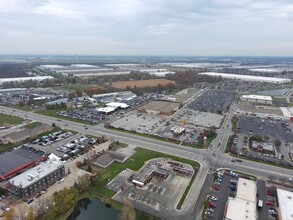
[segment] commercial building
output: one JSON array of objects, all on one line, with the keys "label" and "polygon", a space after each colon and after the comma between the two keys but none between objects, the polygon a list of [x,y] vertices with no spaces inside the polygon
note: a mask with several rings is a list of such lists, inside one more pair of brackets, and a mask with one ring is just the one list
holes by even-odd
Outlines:
[{"label": "commercial building", "polygon": [[124,91],[120,92],[116,92],[110,93],[98,94],[91,96],[96,99],[100,102],[104,103],[108,103],[118,101],[127,101],[131,100],[136,97],[136,96],[137,95],[130,91]]},{"label": "commercial building", "polygon": [[51,157],[46,161],[40,164],[9,180],[7,188],[8,192],[16,199],[26,198],[30,198],[42,190],[47,188],[58,180],[65,176],[65,168],[62,162],[55,157]]},{"label": "commercial building", "polygon": [[46,160],[46,156],[45,156],[43,151],[37,150],[33,149],[35,148],[22,147],[13,151],[0,154],[0,181],[2,181],[11,178],[16,175],[17,175],[26,170],[45,160]]},{"label": "commercial building", "polygon": [[258,151],[263,153],[272,154],[274,155],[275,153],[275,149],[274,144],[270,142],[268,143],[253,141],[252,142],[252,150]]},{"label": "commercial building", "polygon": [[129,107],[129,105],[125,103],[115,102],[111,102],[106,104],[107,107],[111,107],[125,109]]},{"label": "commercial building", "polygon": [[51,76],[36,76],[34,77],[24,77],[8,78],[1,78],[0,81],[0,85],[2,85],[4,83],[17,82],[21,83],[27,81],[38,81],[51,80],[55,78]]},{"label": "commercial building", "polygon": [[133,183],[138,186],[141,187],[145,186],[148,183],[155,177],[162,179],[166,179],[169,175],[172,170],[175,174],[178,174],[187,176],[191,176],[194,174],[194,170],[191,165],[185,164],[183,165],[175,161],[171,161],[165,158],[155,158],[157,159],[150,160],[145,166],[141,168],[139,172],[133,177],[132,182]]},{"label": "commercial building", "polygon": [[276,84],[280,84],[287,83],[291,82],[291,79],[285,78],[267,77],[260,76],[246,75],[230,74],[226,73],[208,72],[203,72],[198,74],[203,75],[205,75],[217,77],[220,77],[228,79],[241,80],[248,81],[263,82]]},{"label": "commercial building", "polygon": [[225,220],[255,220],[259,217],[258,216],[256,208],[257,197],[256,199],[257,189],[256,182],[242,178],[239,178],[238,181],[237,192],[235,198],[233,198],[229,197],[226,206],[224,217]]},{"label": "commercial building", "polygon": [[182,105],[183,104],[179,102],[161,101],[153,101],[151,102],[138,108],[137,110],[142,113],[146,113],[156,115],[171,115],[179,109]]},{"label": "commercial building", "polygon": [[270,96],[254,95],[242,95],[241,98],[242,101],[245,101],[255,103],[268,104],[272,104],[272,97]]},{"label": "commercial building", "polygon": [[293,219],[293,192],[277,188],[277,196],[279,207],[279,212],[278,219],[281,220],[289,220]]}]

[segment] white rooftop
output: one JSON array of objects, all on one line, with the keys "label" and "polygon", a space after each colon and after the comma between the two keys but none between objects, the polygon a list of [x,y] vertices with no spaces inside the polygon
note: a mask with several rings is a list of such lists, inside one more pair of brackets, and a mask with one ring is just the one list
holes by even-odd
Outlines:
[{"label": "white rooftop", "polygon": [[106,106],[111,107],[112,107],[119,108],[117,107],[124,108],[128,108],[129,106],[129,105],[125,103],[115,102],[109,102],[111,103],[107,103]]},{"label": "white rooftop", "polygon": [[272,97],[270,96],[255,95],[242,95],[242,98],[251,99],[256,99],[263,100],[272,101]]},{"label": "white rooftop", "polygon": [[56,170],[58,167],[63,166],[62,162],[58,160],[52,156],[51,160],[50,158],[46,161],[20,174],[9,180],[9,183],[14,185],[16,186],[20,186],[20,185],[24,188],[25,188],[30,185],[35,183],[38,179],[42,178],[47,175]]},{"label": "white rooftop", "polygon": [[101,107],[103,108],[99,108],[95,109],[99,112],[108,113],[115,111],[117,107]]},{"label": "white rooftop", "polygon": [[21,82],[31,80],[36,81],[40,81],[48,79],[52,79],[55,77],[49,76],[37,76],[33,77],[23,77],[7,78],[0,78],[0,85],[7,82]]},{"label": "white rooftop", "polygon": [[228,205],[225,220],[256,220],[257,218],[256,203],[251,202],[238,198],[233,198],[229,197],[228,200]]},{"label": "white rooftop", "polygon": [[285,220],[293,220],[293,192],[292,192],[285,190],[277,188],[277,193],[279,204],[280,213],[281,217],[280,219]]},{"label": "white rooftop", "polygon": [[291,79],[285,78],[267,77],[260,76],[246,75],[230,74],[226,73],[208,72],[203,72],[198,74],[203,75],[216,76],[220,76],[224,78],[231,79],[237,79],[247,81],[254,81],[272,83],[286,83],[291,82]]},{"label": "white rooftop", "polygon": [[256,203],[256,198],[257,190],[256,183],[253,181],[242,178],[239,178],[238,181],[237,192],[236,197],[248,201]]}]

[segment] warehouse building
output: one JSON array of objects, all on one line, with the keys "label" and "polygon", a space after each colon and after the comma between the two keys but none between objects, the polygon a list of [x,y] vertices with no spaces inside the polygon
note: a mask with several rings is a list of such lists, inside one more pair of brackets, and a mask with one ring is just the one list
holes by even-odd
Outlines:
[{"label": "warehouse building", "polygon": [[279,220],[288,220],[293,219],[293,192],[287,191],[288,190],[279,189],[278,187],[277,192],[277,196],[279,207],[279,214],[278,216]]},{"label": "warehouse building", "polygon": [[243,101],[254,103],[267,104],[272,104],[272,97],[270,96],[254,95],[242,95],[241,98],[242,102]]},{"label": "warehouse building", "polygon": [[257,187],[255,182],[253,181],[242,178],[238,178],[238,183],[236,197],[234,198],[229,197],[226,206],[224,218],[226,220],[255,220],[259,217],[258,216],[256,208],[257,197],[256,199],[257,191]]},{"label": "warehouse building", "polygon": [[158,101],[153,101],[145,105],[138,108],[137,110],[142,113],[146,113],[156,115],[164,115],[168,116],[171,115],[179,109],[182,105],[183,104],[179,102],[161,101],[156,100]]},{"label": "warehouse building", "polygon": [[0,154],[0,181],[6,180],[13,177],[13,176],[17,175],[26,170],[45,160],[46,160],[45,152],[39,150],[35,150],[34,148],[23,147],[13,151]]},{"label": "warehouse building", "polygon": [[65,168],[62,162],[55,157],[51,157],[51,158],[44,162],[40,164],[9,180],[7,188],[8,191],[14,198],[19,199],[23,198],[24,199],[30,198],[38,193],[42,190],[47,188],[58,180],[65,176]]},{"label": "warehouse building", "polygon": [[248,81],[263,82],[277,84],[282,84],[291,82],[291,79],[286,78],[268,77],[259,76],[249,75],[230,74],[226,73],[208,72],[207,72],[198,73],[201,75],[206,75],[216,77],[222,77],[222,78],[238,80]]}]

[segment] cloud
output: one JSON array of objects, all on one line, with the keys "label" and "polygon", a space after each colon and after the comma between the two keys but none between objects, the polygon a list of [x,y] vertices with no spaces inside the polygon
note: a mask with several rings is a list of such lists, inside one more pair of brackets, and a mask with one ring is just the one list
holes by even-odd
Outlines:
[{"label": "cloud", "polygon": [[[148,54],[179,54],[198,55],[203,52],[212,55],[224,55],[232,53],[239,55],[244,54],[248,55],[260,54],[269,55],[268,53],[283,55],[292,55],[293,24],[293,3],[289,0],[163,0],[90,0],[84,1],[72,0],[0,0],[0,40],[5,43],[0,45],[0,52],[5,53],[54,53],[54,44],[58,44],[59,49],[55,48],[55,52],[76,53],[72,47],[77,47],[84,53],[92,53],[125,54],[129,53]],[[25,47],[14,47],[13,43],[30,45],[30,51]],[[40,43],[47,41],[47,44],[34,46],[36,37]],[[266,43],[268,47],[263,46],[262,42]],[[206,51],[201,48],[205,47]],[[84,42],[87,38],[88,42]]]}]

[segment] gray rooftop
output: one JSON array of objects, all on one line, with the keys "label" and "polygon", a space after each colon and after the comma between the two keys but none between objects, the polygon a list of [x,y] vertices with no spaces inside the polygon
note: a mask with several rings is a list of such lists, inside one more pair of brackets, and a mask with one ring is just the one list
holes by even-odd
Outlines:
[{"label": "gray rooftop", "polygon": [[133,180],[144,183],[149,177],[157,167],[158,166],[154,163],[152,164],[148,164],[142,169],[141,169],[139,173],[137,173],[133,179]]},{"label": "gray rooftop", "polygon": [[25,187],[29,186],[45,176],[53,172],[60,167],[64,166],[61,161],[54,159],[50,160],[48,160],[36,166],[9,180],[9,183],[14,185],[16,186],[20,186],[23,188],[27,188]]},{"label": "gray rooftop", "polygon": [[31,149],[27,147],[22,147],[22,148],[9,152],[1,154],[0,155],[0,175],[5,175],[14,169],[20,166],[30,162],[38,160],[38,159],[45,153],[41,151],[37,151],[33,149]]}]

